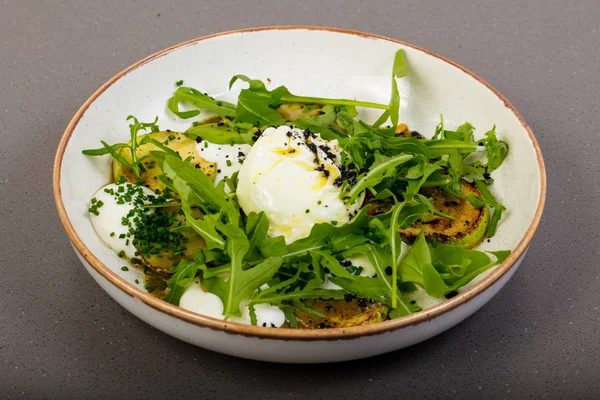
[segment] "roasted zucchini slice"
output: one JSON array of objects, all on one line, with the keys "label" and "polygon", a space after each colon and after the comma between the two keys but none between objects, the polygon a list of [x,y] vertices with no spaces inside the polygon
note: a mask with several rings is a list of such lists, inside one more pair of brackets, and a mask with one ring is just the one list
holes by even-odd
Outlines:
[{"label": "roasted zucchini slice", "polygon": [[[155,250],[161,247],[157,241],[150,240],[150,245],[136,246],[141,264],[160,275],[167,275],[172,267],[182,259],[192,259],[198,249],[206,249],[206,243],[198,234],[192,231],[187,231],[179,233],[184,239],[181,245],[185,249],[175,254],[167,241],[160,251]],[[163,191],[166,187],[157,177],[163,173],[151,157],[146,157],[152,151],[161,149],[151,143],[146,143],[135,149],[138,159],[145,157],[142,162],[145,171],[140,173],[139,178],[135,176],[132,170],[115,160],[113,162],[113,171],[114,179],[118,180],[122,176],[129,182],[135,183],[139,180],[143,181],[143,185],[153,190]],[[216,166],[198,155],[195,141],[181,133],[173,132],[156,132],[148,134],[149,137],[163,144],[169,148],[179,153],[182,158],[191,157],[191,162],[209,176],[215,176]],[[180,208],[161,208],[156,210],[156,214],[170,214],[172,225],[163,229],[172,229],[185,222],[184,216],[180,214]],[[126,148],[120,151],[120,155],[131,163],[131,152]],[[138,141],[142,140],[146,135],[139,135]]]},{"label": "roasted zucchini slice", "polygon": [[[489,219],[489,210],[487,206],[480,208],[475,208],[465,199],[447,196],[440,188],[423,188],[420,193],[432,198],[434,209],[450,216],[452,220],[428,214],[414,223],[411,227],[399,231],[404,240],[410,242],[414,241],[422,229],[427,240],[462,246],[466,248],[473,248],[480,244],[486,235]],[[478,197],[482,197],[480,191],[472,184],[462,182],[462,194],[467,195],[473,194]]]},{"label": "roasted zucchini slice", "polygon": [[[191,156],[191,163],[202,169],[205,174],[209,176],[215,176],[216,166],[198,155],[195,141],[178,132],[156,132],[148,134],[150,138],[154,139],[180,154],[183,159]],[[114,159],[113,162],[113,175],[115,180],[119,180],[122,175],[127,182],[134,183],[139,180],[144,180],[143,185],[153,190],[157,189],[162,192],[166,187],[157,177],[163,173],[152,158],[146,157],[142,162],[145,172],[141,172],[139,178],[136,177],[132,170]],[[140,146],[136,149],[136,154],[139,160],[149,155],[151,151],[161,150],[152,143],[147,143]],[[120,149],[119,153],[126,161],[131,162],[131,152],[128,148]],[[147,135],[139,135],[138,142],[142,140]]]},{"label": "roasted zucchini slice", "polygon": [[344,328],[349,327],[367,325],[383,321],[387,318],[389,309],[386,305],[367,299],[353,296],[349,296],[345,299],[339,300],[315,300],[307,301],[310,305],[311,309],[323,315],[323,317],[309,313],[294,306],[293,311],[298,323],[298,328],[305,329]]}]

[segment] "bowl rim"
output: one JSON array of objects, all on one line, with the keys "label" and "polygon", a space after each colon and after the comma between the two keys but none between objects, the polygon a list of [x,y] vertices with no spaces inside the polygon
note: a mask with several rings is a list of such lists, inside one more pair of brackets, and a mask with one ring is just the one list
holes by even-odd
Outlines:
[{"label": "bowl rim", "polygon": [[[53,168],[53,193],[59,217],[74,248],[91,266],[103,278],[129,296],[140,301],[158,311],[194,325],[226,333],[261,338],[302,341],[350,339],[365,336],[380,334],[427,322],[468,302],[489,288],[508,272],[517,260],[522,257],[531,241],[540,222],[545,203],[546,191],[546,175],[544,162],[540,148],[532,130],[512,104],[497,90],[484,80],[460,65],[444,57],[417,46],[384,36],[357,31],[337,28],[299,25],[300,26],[278,26],[258,27],[234,30],[217,33],[193,39],[163,49],[135,63],[116,74],[94,92],[77,111],[65,129],[58,146]],[[526,232],[508,258],[488,275],[465,291],[435,306],[408,316],[364,326],[326,329],[303,329],[281,328],[275,329],[249,325],[221,320],[199,314],[168,303],[130,284],[106,266],[90,251],[76,232],[69,219],[62,199],[61,186],[61,169],[64,153],[71,137],[81,118],[92,103],[114,83],[132,71],[175,50],[206,40],[222,36],[267,31],[277,32],[282,30],[321,31],[387,41],[417,50],[439,59],[469,75],[493,92],[517,118],[529,136],[535,151],[540,174],[540,189],[537,207],[532,220]]]}]

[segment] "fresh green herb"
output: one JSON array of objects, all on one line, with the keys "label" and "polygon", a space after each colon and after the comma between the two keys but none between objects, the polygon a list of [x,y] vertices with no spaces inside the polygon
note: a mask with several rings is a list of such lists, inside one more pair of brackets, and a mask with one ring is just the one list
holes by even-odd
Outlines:
[{"label": "fresh green herb", "polygon": [[223,118],[235,115],[235,106],[226,102],[216,100],[204,93],[192,88],[186,87],[179,87],[168,101],[168,109],[174,114],[180,118],[185,119],[200,115],[200,110],[180,111],[179,107],[180,103],[188,103],[200,109],[204,109],[217,114]]},{"label": "fresh green herb", "polygon": [[369,170],[360,176],[358,178],[358,183],[353,186],[347,187],[346,193],[341,194],[352,204],[360,194],[365,190],[373,187],[382,181],[385,177],[393,177],[395,174],[395,168],[413,158],[412,155],[401,154],[395,157],[388,157],[380,154],[375,154],[375,161]]},{"label": "fresh green herb", "polygon": [[[101,144],[105,147],[102,149],[91,149],[82,151],[83,154],[91,156],[99,156],[109,154],[117,161],[132,170],[136,177],[140,177],[140,171],[144,169],[137,155],[137,150],[138,144],[137,140],[138,132],[149,130],[152,132],[158,132],[159,130],[157,125],[158,119],[157,116],[153,122],[139,122],[134,116],[129,115],[126,120],[133,120],[132,124],[129,125],[130,131],[130,140],[129,144],[119,143],[112,146],[101,140]],[[130,149],[131,158],[131,162],[127,160],[120,154],[120,150],[126,148]]]}]

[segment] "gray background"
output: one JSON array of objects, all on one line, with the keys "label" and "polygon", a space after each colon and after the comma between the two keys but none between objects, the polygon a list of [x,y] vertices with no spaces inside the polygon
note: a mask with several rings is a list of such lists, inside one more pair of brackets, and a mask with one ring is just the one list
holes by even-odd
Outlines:
[{"label": "gray background", "polygon": [[[409,397],[449,398],[600,397],[600,281],[598,240],[600,180],[598,169],[600,110],[599,96],[600,8],[599,1],[498,1],[469,4],[464,1],[311,1],[236,2],[223,0],[198,1],[74,1],[39,2],[7,0],[0,4],[0,116],[2,124],[0,152],[0,268],[0,398],[196,397],[201,398],[372,398]],[[162,334],[124,311],[98,287],[77,261],[56,215],[51,192],[51,171],[55,148],[71,116],[93,91],[121,69],[154,52],[178,42],[216,32],[246,27],[285,24],[325,25],[360,30],[400,39],[446,56],[477,73],[506,95],[527,119],[540,143],[548,169],[548,204],[540,227],[525,261],[507,287],[482,310],[452,330],[412,348],[366,360],[335,365],[309,366],[274,365],[237,359],[196,348]]]}]

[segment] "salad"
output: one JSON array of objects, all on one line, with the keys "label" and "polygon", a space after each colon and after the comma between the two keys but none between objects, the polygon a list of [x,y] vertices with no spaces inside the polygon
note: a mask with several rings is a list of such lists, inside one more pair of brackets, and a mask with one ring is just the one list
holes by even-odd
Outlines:
[{"label": "salad", "polygon": [[[178,118],[193,120],[185,133],[159,129],[158,120],[142,122],[130,115],[130,141],[111,145],[101,140],[102,147],[82,151],[87,156],[112,156],[113,182],[98,191],[89,204],[90,219],[100,238],[124,260],[123,270],[142,268],[146,275],[145,290],[170,303],[215,318],[268,327],[327,328],[358,326],[406,316],[451,298],[477,276],[504,261],[510,250],[486,252],[474,249],[484,240],[494,236],[505,209],[490,192],[493,171],[500,167],[509,152],[508,144],[498,139],[494,127],[476,140],[473,126],[468,122],[449,130],[442,118],[432,135],[422,135],[400,122],[398,80],[409,73],[402,49],[396,53],[391,73],[391,98],[388,104],[294,95],[284,85],[271,90],[262,81],[236,74],[228,86],[244,84],[235,104],[216,99],[179,81],[166,107]],[[375,122],[365,122],[356,115],[359,107],[382,110]]]}]

